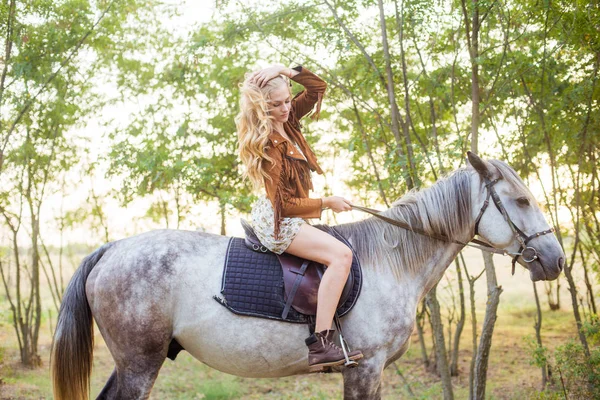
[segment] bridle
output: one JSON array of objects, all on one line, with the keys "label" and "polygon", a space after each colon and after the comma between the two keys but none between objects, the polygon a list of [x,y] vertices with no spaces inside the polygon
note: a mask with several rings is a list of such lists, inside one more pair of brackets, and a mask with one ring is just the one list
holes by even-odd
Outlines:
[{"label": "bridle", "polygon": [[554,232],[554,228],[538,232],[528,236],[512,221],[501,201],[501,200],[494,187],[494,186],[502,177],[491,180],[487,177],[483,177],[487,195],[480,211],[475,221],[474,235],[479,235],[478,229],[479,223],[490,202],[490,196],[496,207],[507,222],[520,246],[519,250],[516,253],[501,249],[496,248],[485,242],[477,239],[471,239],[468,243],[450,238],[442,234],[430,233],[422,229],[412,226],[407,223],[390,218],[386,216],[382,215],[380,211],[356,205],[351,205],[353,209],[357,209],[370,214],[391,224],[431,238],[451,243],[474,247],[481,250],[503,255],[512,256],[512,273],[514,276],[515,270],[515,265],[519,257],[522,257],[524,262],[531,262],[539,258],[539,252],[533,247],[527,245],[533,239]]},{"label": "bridle", "polygon": [[548,234],[552,233],[556,230],[552,228],[543,231],[537,232],[529,236],[522,231],[511,219],[502,203],[500,198],[493,186],[502,178],[500,177],[490,181],[488,177],[483,177],[485,186],[487,190],[487,196],[475,222],[475,235],[479,235],[478,229],[479,223],[483,215],[489,204],[489,199],[491,197],[496,207],[508,224],[520,246],[519,250],[515,253],[511,253],[507,252],[507,255],[513,256],[512,265],[512,274],[514,275],[515,269],[515,265],[519,257],[522,257],[523,261],[527,263],[532,262],[539,258],[537,250],[533,247],[527,245],[533,239]]}]

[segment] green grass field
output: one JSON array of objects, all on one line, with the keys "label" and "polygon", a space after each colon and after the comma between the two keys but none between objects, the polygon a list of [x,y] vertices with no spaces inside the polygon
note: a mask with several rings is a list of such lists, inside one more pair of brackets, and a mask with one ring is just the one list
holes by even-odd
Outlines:
[{"label": "green grass field", "polygon": [[[499,283],[503,288],[490,359],[487,390],[487,399],[512,399],[539,398],[541,375],[539,368],[530,365],[530,357],[525,337],[534,335],[534,322],[535,306],[531,282],[525,270],[519,270],[514,277],[510,277],[509,260],[496,257]],[[150,398],[160,399],[342,399],[342,377],[338,374],[318,374],[275,379],[254,379],[231,376],[212,369],[195,360],[183,351],[174,362],[166,360]],[[32,370],[20,367],[17,343],[7,301],[3,292],[0,296],[0,399],[52,399],[52,394],[48,368],[51,339],[51,328],[55,323],[56,311],[50,316],[45,312],[40,337],[40,352],[44,365],[38,369]],[[416,331],[412,338],[412,345],[404,357],[386,369],[383,384],[383,399],[417,399],[442,398],[440,379],[435,374],[425,371],[422,361]],[[566,289],[562,299],[562,309],[557,311],[545,311],[543,317],[543,344],[552,349],[575,335],[576,330]],[[468,398],[469,382],[468,372],[471,358],[471,334],[470,319],[468,316],[461,341],[459,363],[460,375],[453,379],[455,399]],[[112,358],[96,328],[96,343],[94,353],[94,368],[92,376],[92,399],[102,389],[113,368]],[[443,279],[438,290],[441,303],[447,314],[455,278],[450,270],[448,276]],[[482,322],[485,305],[485,276],[477,282],[478,323]],[[482,263],[480,254],[474,251],[467,253],[467,261],[475,273]],[[431,335],[427,330],[427,342],[431,350]],[[541,285],[537,288],[542,296],[543,290]],[[46,298],[48,307],[52,303]],[[448,320],[444,324],[447,332]],[[546,303],[544,294],[541,302]]]}]

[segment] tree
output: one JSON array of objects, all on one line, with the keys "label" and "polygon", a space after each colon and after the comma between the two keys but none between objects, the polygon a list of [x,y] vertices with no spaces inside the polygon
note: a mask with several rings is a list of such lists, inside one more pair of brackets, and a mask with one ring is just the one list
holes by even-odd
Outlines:
[{"label": "tree", "polygon": [[[128,21],[128,15],[151,9],[155,3],[144,1],[126,1],[114,8],[113,2],[97,2],[78,0],[59,2],[32,1],[24,3],[12,0],[3,2],[0,8],[0,19],[2,23],[2,47],[4,51],[1,65],[0,90],[0,179],[0,208],[3,225],[8,227],[12,234],[13,258],[1,261],[0,270],[5,291],[10,302],[14,326],[21,352],[21,361],[26,365],[35,366],[41,363],[37,348],[42,309],[40,293],[40,269],[42,265],[40,255],[42,206],[48,195],[61,187],[56,179],[60,173],[73,167],[77,159],[77,149],[70,130],[77,126],[100,105],[98,94],[93,91],[92,79],[104,68],[114,63],[99,51],[114,44],[117,37],[131,31]],[[29,237],[31,249],[28,262],[18,252],[22,245],[22,229]],[[59,293],[58,281],[49,280],[54,293]],[[97,58],[94,63],[88,63],[82,53]],[[14,277],[15,287],[9,287],[10,278]]]}]

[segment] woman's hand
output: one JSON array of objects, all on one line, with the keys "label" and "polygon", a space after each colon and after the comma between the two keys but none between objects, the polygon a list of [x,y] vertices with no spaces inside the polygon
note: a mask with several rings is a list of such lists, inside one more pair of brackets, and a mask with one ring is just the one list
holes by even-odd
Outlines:
[{"label": "woman's hand", "polygon": [[281,75],[290,76],[289,68],[283,66],[277,65],[273,65],[273,66],[265,68],[261,70],[255,72],[250,75],[250,81],[256,84],[257,86],[262,87],[270,80],[276,77],[281,74]]},{"label": "woman's hand", "polygon": [[322,198],[324,208],[329,208],[333,211],[337,213],[345,211],[349,211],[352,210],[351,203],[350,201],[342,197],[338,196],[333,196],[329,197]]}]

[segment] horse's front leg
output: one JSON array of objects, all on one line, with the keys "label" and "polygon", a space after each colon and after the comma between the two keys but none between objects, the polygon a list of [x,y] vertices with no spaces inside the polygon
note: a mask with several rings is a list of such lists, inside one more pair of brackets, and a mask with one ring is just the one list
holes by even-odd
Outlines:
[{"label": "horse's front leg", "polygon": [[363,400],[377,400],[381,399],[381,381],[384,365],[384,361],[377,358],[379,357],[373,357],[360,361],[358,368],[344,368],[343,372],[344,384],[344,400],[351,400],[358,399]]}]

